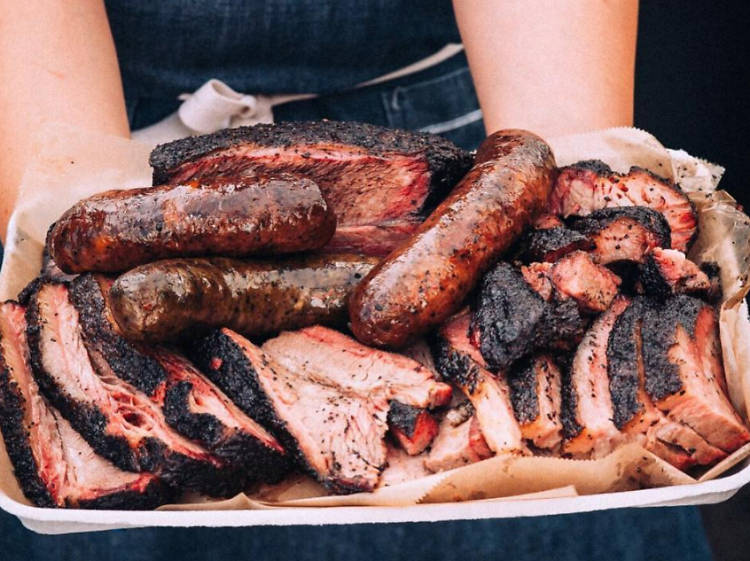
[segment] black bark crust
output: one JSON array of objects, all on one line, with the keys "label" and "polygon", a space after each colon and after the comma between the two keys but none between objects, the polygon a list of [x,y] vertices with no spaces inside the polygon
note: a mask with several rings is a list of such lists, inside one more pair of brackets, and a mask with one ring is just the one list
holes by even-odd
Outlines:
[{"label": "black bark crust", "polygon": [[389,403],[389,409],[387,417],[389,427],[398,429],[408,438],[412,438],[417,427],[419,417],[425,411],[423,409],[399,402],[400,401],[392,400]]},{"label": "black bark crust", "polygon": [[377,156],[387,156],[391,154],[423,154],[429,166],[432,185],[436,192],[445,193],[467,172],[473,162],[471,154],[438,135],[391,129],[363,123],[328,121],[324,120],[307,122],[285,122],[273,124],[263,124],[222,130],[212,134],[189,137],[158,146],[151,153],[149,162],[153,169],[153,185],[168,183],[176,167],[185,162],[196,160],[211,153],[243,144],[284,148],[299,146],[300,157],[304,157],[305,149],[320,144],[334,143],[345,144],[364,149]]},{"label": "black bark crust", "polygon": [[640,383],[639,374],[641,328],[643,317],[650,305],[646,298],[635,298],[622,314],[618,316],[614,324],[607,343],[607,362],[610,392],[613,405],[613,421],[620,431],[638,413],[643,410],[643,404],[639,402],[637,395]]},{"label": "black bark crust", "polygon": [[532,422],[539,417],[538,377],[536,370],[537,366],[546,368],[546,361],[541,361],[544,366],[538,363],[537,358],[525,359],[515,364],[506,377],[509,385],[511,401],[515,416],[518,422],[523,424]]},{"label": "black bark crust", "polygon": [[[271,402],[264,393],[258,378],[258,373],[252,362],[238,345],[220,330],[216,330],[195,343],[192,357],[194,362],[242,411],[268,429],[279,441],[297,465],[316,479],[333,493],[342,494],[361,492],[359,487],[343,484],[337,480],[324,477],[310,466],[296,440],[287,429],[287,423],[277,415]],[[269,363],[267,367],[272,368]]]},{"label": "black bark crust", "polygon": [[526,263],[539,262],[554,262],[567,254],[577,250],[589,251],[594,247],[592,242],[582,233],[563,227],[528,230],[518,243],[518,253],[519,259]]},{"label": "black bark crust", "polygon": [[126,490],[101,496],[96,498],[66,503],[66,507],[101,510],[151,510],[172,500],[176,492],[159,479],[153,479],[143,491]]},{"label": "black bark crust", "polygon": [[641,206],[630,206],[628,207],[615,207],[599,209],[586,216],[571,216],[566,221],[568,227],[582,234],[589,235],[595,234],[606,228],[613,222],[621,218],[629,218],[635,221],[654,234],[659,240],[659,247],[669,249],[671,245],[671,230],[669,224],[663,214],[650,208]]},{"label": "black bark crust", "polygon": [[676,344],[677,327],[681,325],[692,338],[695,334],[695,328],[698,315],[707,304],[695,298],[683,294],[669,298],[660,308],[650,307],[645,311],[642,328],[643,352],[645,371],[645,390],[651,398],[658,401],[678,392],[682,389],[683,385],[679,372],[679,366],[669,360],[668,350]]},{"label": "black bark crust", "polygon": [[169,384],[165,395],[164,410],[166,419],[169,425],[181,434],[191,439],[198,441],[218,457],[246,475],[248,483],[255,480],[266,482],[278,482],[289,470],[289,461],[285,456],[266,446],[253,436],[228,427],[213,415],[206,413],[193,413],[190,409],[190,395],[193,391],[193,385],[187,381],[181,381],[173,384]]},{"label": "black bark crust", "polygon": [[529,355],[533,350],[548,348],[565,349],[577,342],[583,334],[584,323],[577,306],[573,300],[558,301],[555,297],[547,302],[533,290],[516,268],[507,263],[501,262],[483,278],[478,293],[476,311],[473,316],[470,330],[479,332],[479,349],[490,370],[496,371],[507,368],[515,361]]},{"label": "black bark crust", "polygon": [[562,370],[561,407],[561,415],[560,417],[563,428],[563,435],[566,440],[572,439],[580,434],[583,428],[578,422],[577,415],[577,397],[571,379],[571,368],[569,364],[567,367]]},{"label": "black bark crust", "polygon": [[117,333],[108,319],[109,315],[105,298],[102,293],[102,287],[94,275],[86,274],[77,277],[70,285],[69,296],[71,302],[78,312],[84,342],[89,353],[96,352],[106,359],[108,365],[119,378],[129,383],[147,395],[152,395],[158,386],[166,380],[167,374],[160,364],[153,358],[139,351],[137,347]]},{"label": "black bark crust", "polygon": [[480,382],[481,368],[468,354],[456,349],[447,341],[439,337],[434,346],[434,352],[436,360],[436,367],[438,372],[444,381],[452,382],[461,388],[467,395],[473,395],[477,387]]},{"label": "black bark crust", "polygon": [[38,466],[32,452],[29,441],[29,434],[24,425],[23,421],[25,401],[16,383],[11,378],[9,367],[0,351],[0,426],[7,451],[14,469],[15,475],[25,496],[38,507],[52,507],[56,505],[44,482],[39,476]]},{"label": "black bark crust", "polygon": [[[104,457],[122,470],[138,472],[145,471],[154,473],[171,485],[192,489],[217,497],[232,496],[243,489],[245,480],[230,467],[207,460],[192,458],[172,450],[166,443],[155,437],[144,438],[137,447],[131,447],[125,438],[107,434],[108,421],[100,409],[89,404],[78,402],[63,387],[59,387],[43,365],[41,349],[42,326],[46,320],[41,316],[38,303],[38,289],[30,299],[26,312],[27,329],[26,333],[30,352],[32,372],[43,394],[50,402],[99,455]],[[39,289],[47,283],[41,283]]]}]

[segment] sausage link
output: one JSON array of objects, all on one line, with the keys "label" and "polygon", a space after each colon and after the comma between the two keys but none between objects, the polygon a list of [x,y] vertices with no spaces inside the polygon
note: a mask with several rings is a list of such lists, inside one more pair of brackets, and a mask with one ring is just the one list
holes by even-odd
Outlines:
[{"label": "sausage link", "polygon": [[105,192],[80,201],[65,213],[50,229],[47,239],[49,253],[60,268],[67,273],[77,273],[89,271],[118,272],[162,258],[207,255],[240,256],[262,254],[287,253],[319,248],[327,243],[335,231],[336,219],[315,182],[295,175],[281,174],[273,176],[258,175],[234,179],[224,179],[214,184],[202,186],[196,184],[166,185],[148,188]]},{"label": "sausage link", "polygon": [[112,315],[125,335],[131,339],[156,341],[172,339],[188,329],[196,327],[227,327],[249,336],[269,335],[285,329],[295,329],[316,324],[345,326],[347,317],[346,304],[353,289],[379,260],[375,258],[343,254],[339,255],[319,255],[280,261],[247,261],[225,258],[183,259],[166,260],[143,265],[125,273],[116,280],[109,293]]},{"label": "sausage link", "polygon": [[523,130],[503,130],[495,133],[485,140],[478,150],[475,165],[409,240],[376,266],[355,290],[349,305],[351,329],[362,343],[378,346],[400,347],[444,321],[459,308],[482,274],[513,242],[545,206],[555,178],[556,164],[550,147],[538,136]]}]

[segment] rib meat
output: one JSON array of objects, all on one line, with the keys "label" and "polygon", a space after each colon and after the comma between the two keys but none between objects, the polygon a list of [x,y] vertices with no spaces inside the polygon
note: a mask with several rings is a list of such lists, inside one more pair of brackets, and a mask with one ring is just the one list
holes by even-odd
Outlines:
[{"label": "rib meat", "polygon": [[480,461],[493,455],[482,433],[477,416],[472,414],[468,419],[461,419],[457,424],[450,415],[446,415],[440,425],[438,434],[427,457],[424,461],[424,465],[430,472],[437,472],[449,470]]},{"label": "rib meat", "polygon": [[554,228],[532,229],[527,231],[519,242],[519,258],[525,262],[553,262],[565,255],[577,250],[592,250],[595,246],[584,234],[564,227],[552,227]]},{"label": "rib meat", "polygon": [[684,295],[678,295],[669,299],[662,309],[648,311],[643,322],[643,352],[645,368],[645,389],[657,407],[673,420],[687,425],[712,445],[730,453],[750,440],[750,433],[733,408],[726,394],[726,385],[722,364],[717,315],[713,308],[700,300]]},{"label": "rib meat", "polygon": [[479,352],[471,343],[468,336],[471,319],[469,312],[462,312],[440,327],[437,360],[438,370],[444,378],[449,380],[461,389],[469,399],[474,409],[483,435],[490,449],[496,453],[529,453],[523,441],[521,430],[514,415],[507,383],[503,376],[495,376],[487,370],[486,364]]},{"label": "rib meat", "polygon": [[167,501],[170,496],[168,490],[156,476],[150,473],[132,473],[121,470],[97,454],[41,394],[31,373],[26,335],[25,309],[16,303],[7,302],[0,306],[0,427],[15,474],[26,497],[39,507],[63,506],[83,508],[132,509],[149,509]]},{"label": "rib meat", "polygon": [[31,299],[26,313],[27,333],[33,374],[43,393],[71,424],[84,437],[94,450],[122,469],[154,472],[168,482],[217,495],[228,495],[240,490],[245,480],[245,475],[232,470],[204,448],[180,435],[169,426],[160,407],[145,394],[129,383],[112,374],[103,376],[97,374],[84,345],[78,311],[70,302],[66,285],[48,282],[41,284]]},{"label": "rib meat", "polygon": [[596,210],[587,216],[580,217],[575,216],[568,219],[568,226],[581,234],[586,236],[593,246],[592,256],[599,264],[606,264],[618,261],[629,261],[641,263],[654,248],[671,248],[671,237],[669,224],[661,213],[646,207],[634,206],[632,207],[615,207]]},{"label": "rib meat", "polygon": [[225,328],[210,334],[198,342],[195,349],[196,361],[204,372],[247,414],[271,429],[289,452],[295,454],[296,460],[332,492],[341,493],[374,490],[386,463],[385,437],[387,429],[388,400],[385,391],[375,391],[370,394],[358,391],[355,385],[336,385],[335,379],[316,375],[315,369],[309,369],[303,364],[288,369],[273,357],[231,330]]},{"label": "rib meat", "polygon": [[576,457],[598,457],[606,455],[622,441],[622,436],[613,422],[613,407],[610,393],[607,366],[607,347],[610,334],[616,319],[627,308],[629,301],[624,297],[618,297],[607,311],[598,318],[588,330],[576,352],[569,370],[563,378],[562,419],[564,437],[563,452]]},{"label": "rib meat", "polygon": [[555,186],[549,200],[549,212],[566,217],[573,215],[588,215],[597,210],[605,208],[637,206],[648,207],[663,214],[669,224],[671,232],[671,246],[675,249],[685,252],[696,235],[697,229],[697,214],[690,201],[678,186],[642,168],[632,167],[626,175],[613,172],[610,167],[598,160],[577,163],[561,169]]},{"label": "rib meat", "polygon": [[434,135],[393,130],[366,124],[323,121],[300,123],[281,123],[223,130],[213,134],[187,138],[157,147],[151,154],[150,162],[154,170],[154,184],[198,180],[206,181],[219,177],[234,176],[259,170],[293,172],[312,179],[317,183],[337,216],[338,228],[329,246],[331,250],[387,254],[411,234],[429,211],[468,170],[472,160],[470,155],[443,138]]},{"label": "rib meat", "polygon": [[686,469],[696,464],[710,465],[726,456],[725,452],[709,444],[687,425],[670,420],[655,406],[645,390],[645,372],[642,352],[643,346],[641,327],[645,313],[653,305],[644,298],[640,297],[635,299],[616,320],[610,335],[607,348],[607,360],[610,391],[614,409],[613,419],[617,428],[654,453],[680,469]]},{"label": "rib meat", "polygon": [[509,372],[507,377],[514,414],[520,425],[523,437],[534,444],[537,448],[554,449],[562,442],[562,424],[560,419],[561,405],[561,373],[557,366],[548,355],[539,355],[514,366]]},{"label": "rib meat", "polygon": [[550,271],[550,279],[557,294],[564,298],[572,298],[583,312],[594,313],[602,312],[608,308],[617,294],[621,282],[620,278],[605,267],[597,264],[593,261],[591,255],[582,251],[577,251],[566,255],[556,262]]},{"label": "rib meat", "polygon": [[110,313],[107,300],[112,281],[104,277],[86,274],[78,277],[71,284],[69,297],[78,314],[83,340],[97,374],[104,379],[119,378],[131,384],[146,395],[163,410],[167,423],[181,434],[200,443],[223,461],[240,469],[251,479],[276,480],[284,473],[285,460],[283,447],[261,426],[242,412],[217,388],[202,376],[189,361],[175,352],[162,347],[150,347],[129,342],[120,335]]}]

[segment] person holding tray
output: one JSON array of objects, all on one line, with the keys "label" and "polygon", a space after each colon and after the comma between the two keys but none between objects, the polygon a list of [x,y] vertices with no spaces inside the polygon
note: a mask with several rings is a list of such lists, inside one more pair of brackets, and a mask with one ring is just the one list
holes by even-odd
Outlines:
[{"label": "person holding tray", "polygon": [[[468,149],[474,149],[486,135],[502,128],[526,128],[546,137],[622,125],[632,125],[637,1],[600,2],[591,0],[532,1],[480,0],[401,0],[322,2],[318,0],[243,1],[47,0],[0,0],[0,139],[0,230],[3,239],[25,167],[34,156],[34,136],[46,122],[61,121],[104,133],[154,142],[243,123],[320,119],[353,120],[440,134]],[[285,528],[203,529],[144,529],[65,537],[34,537],[8,515],[0,513],[3,559],[74,558],[118,549],[127,559],[257,556],[297,559],[340,558],[480,559],[503,553],[515,559],[535,559],[554,550],[556,559],[617,558],[640,551],[661,559],[697,560],[710,558],[696,509],[653,509],[541,518],[411,525]]]}]

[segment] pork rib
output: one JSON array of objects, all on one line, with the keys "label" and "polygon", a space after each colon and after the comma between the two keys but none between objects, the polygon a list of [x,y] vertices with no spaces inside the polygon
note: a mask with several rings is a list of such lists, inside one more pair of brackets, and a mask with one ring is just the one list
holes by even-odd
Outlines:
[{"label": "pork rib", "polygon": [[468,170],[471,164],[471,156],[448,141],[435,135],[395,130],[359,123],[320,121],[321,122],[285,123],[228,129],[213,134],[187,138],[159,146],[152,152],[150,162],[154,170],[154,184],[197,180],[208,181],[218,177],[235,176],[255,171],[292,172],[312,179],[318,184],[337,217],[337,230],[329,246],[331,250],[386,255],[412,233],[428,212]]},{"label": "pork rib", "polygon": [[20,485],[26,497],[40,507],[63,506],[83,508],[132,509],[149,509],[167,501],[171,495],[167,487],[153,474],[127,472],[119,469],[96,453],[59,413],[43,398],[31,373],[26,335],[25,309],[14,302],[6,302],[0,306],[0,425],[7,450]]}]

